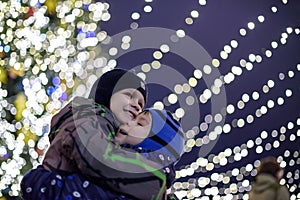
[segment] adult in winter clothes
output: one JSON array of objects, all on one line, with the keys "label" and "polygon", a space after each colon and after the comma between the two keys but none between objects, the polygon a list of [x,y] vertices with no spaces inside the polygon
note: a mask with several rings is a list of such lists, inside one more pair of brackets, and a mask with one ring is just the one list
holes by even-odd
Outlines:
[{"label": "adult in winter clothes", "polygon": [[249,194],[249,200],[288,200],[290,199],[290,195],[288,190],[286,186],[282,185],[279,184],[279,180],[282,178],[283,174],[283,170],[280,166],[279,164],[274,157],[268,157],[263,159],[262,158],[260,165],[257,170],[257,175],[255,178],[255,180],[252,185],[252,188]]},{"label": "adult in winter clothes", "polygon": [[[52,118],[50,138],[51,145],[45,156],[42,166],[30,171],[24,178],[21,185],[23,196],[26,199],[33,198],[69,199],[77,197],[84,199],[162,199],[166,190],[166,186],[170,184],[174,177],[174,170],[164,157],[164,155],[155,156],[155,154],[151,154],[147,159],[139,153],[129,148],[121,148],[117,145],[113,143],[113,139],[120,123],[125,123],[134,119],[144,106],[147,94],[144,82],[134,74],[120,69],[115,69],[103,75],[94,85],[89,97],[95,101],[77,97]],[[110,111],[114,112],[114,116]],[[167,181],[166,174],[169,179]]]}]

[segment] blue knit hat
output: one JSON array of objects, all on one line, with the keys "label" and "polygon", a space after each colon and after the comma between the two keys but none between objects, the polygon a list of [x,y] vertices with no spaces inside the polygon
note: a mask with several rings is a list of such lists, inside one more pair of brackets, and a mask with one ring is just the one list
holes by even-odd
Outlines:
[{"label": "blue knit hat", "polygon": [[152,117],[152,124],[151,131],[148,137],[144,139],[141,143],[137,144],[136,147],[145,150],[154,151],[160,154],[162,154],[170,158],[172,162],[176,163],[180,158],[183,152],[184,145],[185,139],[183,131],[178,121],[174,119],[174,118],[170,112],[165,110],[150,109],[146,109],[151,113]]},{"label": "blue knit hat", "polygon": [[147,89],[144,81],[138,76],[134,73],[124,69],[116,68],[112,70],[105,73],[101,76],[96,81],[93,85],[89,95],[89,98],[94,99],[96,103],[104,105],[108,108],[110,108],[110,104],[111,96],[115,93],[123,89],[131,88],[136,89],[141,92],[146,103],[147,98]]}]

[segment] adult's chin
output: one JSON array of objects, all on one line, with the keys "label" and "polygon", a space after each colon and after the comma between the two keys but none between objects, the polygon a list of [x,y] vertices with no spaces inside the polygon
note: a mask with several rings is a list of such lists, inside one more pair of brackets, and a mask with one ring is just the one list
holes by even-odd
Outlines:
[{"label": "adult's chin", "polygon": [[122,136],[117,136],[114,138],[114,142],[117,144],[123,144],[124,139],[122,138],[120,137]]},{"label": "adult's chin", "polygon": [[121,124],[125,124],[133,120],[133,115],[132,117],[131,113],[127,112],[123,114],[119,117],[122,118],[118,120],[121,122]]}]

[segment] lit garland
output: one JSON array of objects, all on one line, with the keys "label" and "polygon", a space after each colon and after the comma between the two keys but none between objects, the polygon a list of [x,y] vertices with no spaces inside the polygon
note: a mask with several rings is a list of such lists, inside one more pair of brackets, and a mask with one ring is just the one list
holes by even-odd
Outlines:
[{"label": "lit garland", "polygon": [[[250,182],[246,177],[256,175],[254,167],[258,167],[258,159],[254,165],[250,164],[240,169],[246,173],[239,173],[239,168],[222,174],[222,175],[214,173],[211,178],[203,177],[199,176],[198,180],[190,177],[189,182],[175,182],[169,192],[174,192],[181,199],[211,199],[207,196],[214,196],[214,199],[248,199],[247,193],[251,190]],[[220,167],[230,163],[237,162],[248,156],[248,149],[255,148],[256,154],[260,154],[264,151],[269,151],[273,148],[278,148],[283,141],[292,142],[296,142],[300,135],[300,118],[298,117],[293,124],[291,120],[286,127],[282,125],[279,131],[275,130],[268,134],[264,129],[259,137],[254,140],[250,140],[238,147],[230,147],[216,155],[208,155],[209,160],[201,157],[194,162],[177,171],[177,178],[193,176],[195,172],[201,172],[213,171],[216,166]],[[250,100],[258,101],[261,94],[266,94],[273,88],[280,83],[275,84],[274,80],[269,80],[266,84],[262,86],[262,93],[255,91],[250,95],[246,93],[242,95],[242,99],[236,103],[236,108],[233,104],[228,104],[223,113],[222,111],[214,116],[208,115],[204,117],[205,121],[201,123],[198,130],[192,129],[186,132],[187,139],[185,150],[187,153],[191,151],[193,147],[200,147],[218,138],[219,134],[229,134],[232,128],[242,128],[246,123],[253,124],[255,119],[267,114],[270,109],[274,109],[277,105],[282,107],[286,100],[284,96],[289,99],[293,93],[292,89],[287,88],[282,96],[277,97],[275,101],[271,99],[267,100],[266,104],[256,109],[255,113],[249,115],[244,119],[242,118],[233,120],[230,124],[215,127],[213,132],[208,133],[207,136],[194,138],[200,131],[205,132],[212,120],[219,122],[228,114],[230,115],[238,110],[242,110]],[[214,95],[219,95],[221,86],[233,83],[235,78],[242,75],[244,69],[251,71],[255,63],[262,63],[264,58],[272,58],[272,51],[276,50],[280,45],[285,45],[288,39],[291,34],[300,35],[300,28],[287,27],[285,32],[281,33],[279,41],[271,41],[270,49],[266,48],[263,55],[250,53],[247,59],[241,59],[239,65],[241,66],[232,66],[231,71],[215,80],[213,85],[209,88],[205,89],[199,97],[200,102],[204,104]],[[183,92],[188,93],[191,88],[197,86],[197,80],[199,80],[205,75],[209,75],[211,71],[211,66],[207,65],[200,69],[194,69],[194,79],[189,79],[189,83],[180,83],[175,85],[174,89],[174,93],[169,95],[167,102],[163,101],[158,101],[154,103],[154,107],[162,109],[166,103],[170,105],[176,103],[179,95]],[[143,64],[140,69],[146,74],[153,69],[159,69],[161,65],[159,61],[163,56],[163,54],[169,52],[168,44],[164,44],[168,50],[164,52],[163,48],[153,53],[154,62],[147,64]],[[281,180],[281,184],[288,184],[290,192],[293,192],[300,187],[299,180],[299,170],[292,172],[286,172],[287,176]],[[225,45],[220,54],[222,60],[228,59],[232,50],[238,47],[238,40],[231,40],[230,45]],[[278,78],[282,81],[286,77],[293,78],[300,72],[300,64],[297,64],[295,71],[291,70],[279,73]],[[199,12],[192,9],[190,17],[185,18],[185,23],[189,25],[193,24],[193,21],[199,17]],[[131,23],[130,27],[134,29],[138,27],[138,21],[141,17],[140,12],[134,11],[131,17],[135,22]],[[300,165],[299,151],[294,151],[294,159],[290,159],[289,166]],[[279,139],[273,141],[273,145],[269,142],[262,146],[263,140],[267,138],[270,134],[273,137],[279,137]],[[212,60],[212,67],[221,68],[221,61],[216,58]],[[216,181],[218,182],[223,181],[223,184],[230,184],[230,188],[214,187]],[[289,140],[286,140],[285,132],[294,128],[297,127],[297,131],[289,135]],[[185,37],[185,31],[179,28],[176,33],[178,38]],[[246,24],[249,31],[255,30],[255,22],[250,22]],[[247,29],[241,28],[239,32],[242,37],[247,36]],[[263,23],[266,19],[262,14],[257,17],[259,23]],[[280,155],[278,160],[284,168],[286,163]],[[271,12],[276,13],[278,12],[277,6],[271,6]],[[292,194],[291,199],[300,199],[300,192],[296,196]],[[200,0],[199,3],[202,7],[206,5],[206,0]],[[238,183],[230,183],[234,176],[236,175]],[[184,116],[175,112],[175,114],[179,119]],[[200,189],[210,185],[213,186],[206,189]],[[170,36],[171,41],[178,41]],[[287,0],[282,2],[287,5]],[[291,177],[294,172],[294,179]],[[217,181],[214,177],[219,177]],[[280,131],[280,136],[277,135]]]},{"label": "lit garland", "polygon": [[[74,95],[82,95],[96,79],[97,75],[110,68],[105,62],[100,62],[95,57],[97,53],[104,56],[96,46],[106,38],[107,34],[98,27],[99,22],[110,20],[107,3],[94,3],[90,0],[80,1],[20,1],[14,0],[6,2],[0,2],[0,27],[1,31],[0,50],[0,70],[1,86],[0,90],[1,116],[0,129],[1,141],[0,146],[1,170],[0,190],[11,196],[18,196],[20,191],[19,183],[25,172],[29,169],[39,164],[48,145],[48,140],[43,135],[48,132],[48,127],[52,114],[58,110]],[[20,90],[15,94],[9,94],[12,88],[8,84],[10,80],[16,80],[22,78],[16,82],[20,85]],[[7,114],[13,115],[9,120]]]}]

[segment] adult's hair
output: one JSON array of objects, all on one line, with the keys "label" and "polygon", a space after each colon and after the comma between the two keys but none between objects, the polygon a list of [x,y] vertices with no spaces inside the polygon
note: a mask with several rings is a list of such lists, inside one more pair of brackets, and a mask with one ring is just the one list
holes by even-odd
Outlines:
[{"label": "adult's hair", "polygon": [[261,158],[261,163],[257,169],[259,175],[260,174],[265,173],[265,174],[269,174],[275,177],[276,177],[276,174],[282,169],[277,161],[275,157],[267,157],[262,159]]}]

